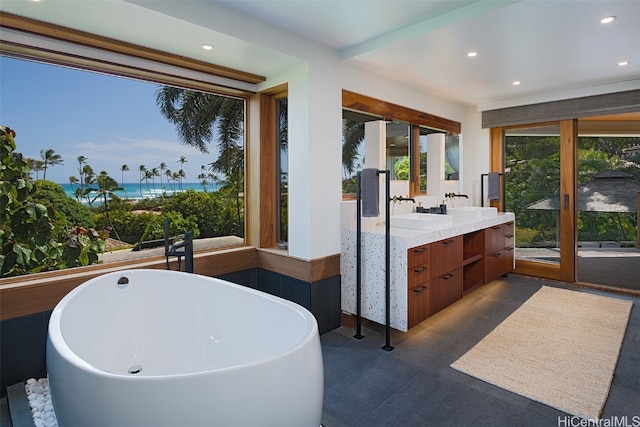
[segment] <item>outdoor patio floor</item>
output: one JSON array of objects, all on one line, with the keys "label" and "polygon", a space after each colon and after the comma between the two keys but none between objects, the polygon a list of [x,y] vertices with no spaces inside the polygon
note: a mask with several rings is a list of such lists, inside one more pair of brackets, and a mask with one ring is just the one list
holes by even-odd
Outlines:
[{"label": "outdoor patio floor", "polygon": [[364,340],[353,339],[354,330],[343,327],[322,336],[325,376],[324,408],[322,422],[325,427],[344,426],[466,426],[476,425],[497,426],[559,426],[559,420],[569,416],[565,413],[476,379],[450,368],[450,364],[465,353],[507,317],[543,285],[572,289],[632,300],[634,304],[609,395],[601,417],[610,419],[627,415],[629,420],[640,416],[640,298],[569,286],[561,283],[520,276],[512,274],[483,286],[405,333],[393,331],[391,343],[395,350],[388,352],[380,348],[385,344],[384,327],[370,322],[363,327]]},{"label": "outdoor patio floor", "polygon": [[[632,248],[604,247],[600,248],[578,248],[578,267],[577,274],[579,282],[583,283],[610,286],[640,291],[640,249]],[[536,249],[526,248],[516,248],[516,257],[524,259],[539,260],[545,262],[559,262],[560,250],[545,248]]]}]

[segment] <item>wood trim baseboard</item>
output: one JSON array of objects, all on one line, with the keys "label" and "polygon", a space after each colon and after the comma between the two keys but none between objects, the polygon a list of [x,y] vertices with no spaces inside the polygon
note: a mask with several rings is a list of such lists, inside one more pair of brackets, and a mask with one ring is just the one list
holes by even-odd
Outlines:
[{"label": "wood trim baseboard", "polygon": [[258,267],[263,269],[282,274],[310,283],[319,281],[340,274],[340,254],[333,255],[309,261],[289,256],[284,250],[262,248],[258,250]]},{"label": "wood trim baseboard", "polygon": [[516,267],[512,271],[517,274],[548,279],[561,281],[560,268],[559,264],[548,264],[539,262],[516,259],[515,263]]}]

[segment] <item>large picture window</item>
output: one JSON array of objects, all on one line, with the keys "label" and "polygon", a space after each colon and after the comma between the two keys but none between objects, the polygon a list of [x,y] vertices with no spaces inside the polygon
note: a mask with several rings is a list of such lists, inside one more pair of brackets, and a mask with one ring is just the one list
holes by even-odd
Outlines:
[{"label": "large picture window", "polygon": [[[245,99],[138,79],[126,78],[5,56],[0,56],[2,103],[0,107],[1,124],[14,131],[15,153],[20,153],[26,162],[31,190],[28,199],[45,207],[52,231],[50,238],[39,242],[14,241],[24,257],[30,254],[35,258],[26,264],[4,253],[2,277],[96,263],[103,263],[163,254],[164,218],[168,220],[171,238],[190,230],[199,241],[198,248],[209,249],[243,244],[245,233]],[[79,250],[66,250],[69,245],[82,245],[84,233],[92,238]],[[59,256],[47,247],[52,239],[57,242],[63,255]]]}]

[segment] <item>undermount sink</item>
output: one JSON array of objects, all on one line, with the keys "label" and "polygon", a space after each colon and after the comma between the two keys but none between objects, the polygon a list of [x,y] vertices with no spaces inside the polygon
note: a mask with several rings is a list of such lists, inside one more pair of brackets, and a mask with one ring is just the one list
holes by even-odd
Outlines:
[{"label": "undermount sink", "polygon": [[449,227],[453,225],[453,220],[451,216],[425,213],[410,213],[408,214],[404,214],[392,216],[391,217],[390,227],[394,227],[424,230]]},{"label": "undermount sink", "polygon": [[471,218],[482,219],[487,218],[492,218],[497,216],[497,208],[493,207],[486,207],[466,206],[461,207],[447,207],[447,214],[452,214],[450,215]]}]

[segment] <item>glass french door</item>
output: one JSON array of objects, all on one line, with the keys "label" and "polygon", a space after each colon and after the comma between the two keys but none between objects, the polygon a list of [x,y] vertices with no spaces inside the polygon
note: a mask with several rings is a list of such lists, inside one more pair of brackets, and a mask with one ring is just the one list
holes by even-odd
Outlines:
[{"label": "glass french door", "polygon": [[504,197],[498,204],[501,210],[515,213],[516,225],[515,271],[524,274],[571,282],[575,281],[576,266],[576,158],[577,122],[573,120],[492,130],[492,170],[503,172]]}]

